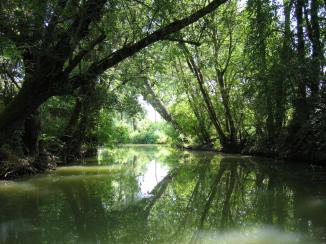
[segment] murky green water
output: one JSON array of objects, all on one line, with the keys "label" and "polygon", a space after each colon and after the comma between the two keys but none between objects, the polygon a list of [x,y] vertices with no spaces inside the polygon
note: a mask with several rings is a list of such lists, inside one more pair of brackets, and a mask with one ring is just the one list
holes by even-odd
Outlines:
[{"label": "murky green water", "polygon": [[326,243],[326,171],[315,167],[292,164],[276,164],[269,160],[258,159],[250,157],[224,156],[208,153],[177,152],[168,148],[151,146],[144,147],[136,146],[110,150],[101,149],[97,160],[81,166],[63,167],[44,175],[13,181],[0,182],[0,243],[234,243],[238,244],[247,243]]}]

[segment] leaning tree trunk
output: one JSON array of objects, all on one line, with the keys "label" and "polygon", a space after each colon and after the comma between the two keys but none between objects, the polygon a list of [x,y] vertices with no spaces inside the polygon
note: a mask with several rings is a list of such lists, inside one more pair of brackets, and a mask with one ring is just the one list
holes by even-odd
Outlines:
[{"label": "leaning tree trunk", "polygon": [[237,134],[235,126],[233,117],[231,112],[229,98],[229,91],[228,93],[226,86],[225,88],[224,73],[226,71],[217,70],[218,83],[220,88],[223,106],[224,108],[225,118],[228,130],[230,144],[235,148],[239,147],[238,146],[237,138]]},{"label": "leaning tree trunk", "polygon": [[146,101],[151,104],[156,111],[161,115],[163,119],[172,125],[174,129],[175,129],[180,133],[182,133],[182,128],[177,121],[173,116],[167,109],[162,102],[155,93],[149,80],[145,79],[144,83],[143,96]]},{"label": "leaning tree trunk", "polygon": [[198,131],[199,131],[198,136],[204,144],[211,145],[212,143],[212,141],[209,132],[205,123],[205,119],[204,117],[198,108],[198,107],[191,99],[188,94],[188,100],[193,112],[195,116],[197,121],[197,125]]},{"label": "leaning tree trunk", "polygon": [[192,93],[196,93],[190,87],[190,86],[185,79],[182,79],[186,90],[188,101],[197,121],[197,128],[199,133],[197,133],[198,136],[202,142],[202,143],[210,145],[212,144],[212,141],[210,137],[209,131],[206,125],[205,121],[205,117],[202,112],[198,106],[199,103],[198,100],[196,102],[196,96]]},{"label": "leaning tree trunk", "polygon": [[205,82],[203,76],[203,75],[200,69],[197,65],[194,59],[191,55],[189,51],[184,44],[181,44],[183,50],[185,54],[186,60],[189,68],[195,77],[197,81],[198,85],[206,106],[207,111],[212,122],[215,128],[221,144],[223,148],[223,151],[228,152],[237,152],[238,150],[238,145],[231,142],[229,138],[224,133],[222,128],[221,123],[215,110],[210,97],[209,93],[206,88],[205,86]]}]

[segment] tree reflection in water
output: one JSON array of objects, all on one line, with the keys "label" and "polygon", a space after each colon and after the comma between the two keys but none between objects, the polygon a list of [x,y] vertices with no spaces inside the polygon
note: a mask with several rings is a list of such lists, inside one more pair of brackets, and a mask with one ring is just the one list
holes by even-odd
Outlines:
[{"label": "tree reflection in water", "polygon": [[[99,155],[100,165],[94,162],[84,166],[61,168],[54,173],[16,182],[8,182],[0,185],[0,199],[2,206],[0,211],[1,229],[0,243],[19,242],[38,243],[46,240],[52,242],[93,243],[145,243],[149,242],[196,243],[206,242],[207,240],[246,243],[254,242],[254,238],[267,243],[293,243],[299,240],[303,242],[315,240],[319,242],[325,240],[326,226],[326,213],[325,170],[313,170],[304,166],[274,163],[268,160],[249,157],[223,156],[211,153],[200,153],[178,152],[162,147],[126,147],[116,150],[102,150],[103,154]],[[144,188],[151,190],[145,195]],[[25,204],[20,204],[23,197]],[[144,176],[148,173],[151,177]]]}]

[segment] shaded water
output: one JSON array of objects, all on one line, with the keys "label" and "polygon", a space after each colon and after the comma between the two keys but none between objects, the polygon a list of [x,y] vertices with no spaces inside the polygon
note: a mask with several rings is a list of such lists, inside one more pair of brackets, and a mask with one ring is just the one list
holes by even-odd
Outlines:
[{"label": "shaded water", "polygon": [[54,172],[15,181],[0,181],[0,243],[237,243],[326,243],[326,173],[323,169],[295,164],[279,164],[269,160],[250,157],[191,152],[178,152],[165,147],[149,146],[128,146],[113,150],[101,149],[97,159],[84,165],[57,168]]}]

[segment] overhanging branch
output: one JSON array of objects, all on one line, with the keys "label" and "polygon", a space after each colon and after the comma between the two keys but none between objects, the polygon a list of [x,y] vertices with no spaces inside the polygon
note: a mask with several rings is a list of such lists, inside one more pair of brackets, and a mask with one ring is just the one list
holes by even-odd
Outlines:
[{"label": "overhanging branch", "polygon": [[211,3],[192,14],[180,20],[177,20],[166,26],[159,29],[146,37],[135,43],[130,43],[126,46],[120,49],[103,59],[97,62],[93,63],[85,74],[72,77],[69,81],[73,88],[79,87],[83,83],[95,78],[106,70],[112,67],[141,50],[149,46],[154,43],[164,39],[166,37],[176,32],[197,21],[201,18],[210,13],[216,10],[219,6],[228,0],[215,0],[211,2]]}]

